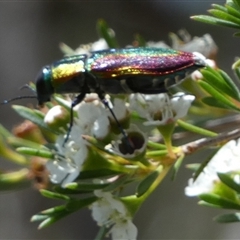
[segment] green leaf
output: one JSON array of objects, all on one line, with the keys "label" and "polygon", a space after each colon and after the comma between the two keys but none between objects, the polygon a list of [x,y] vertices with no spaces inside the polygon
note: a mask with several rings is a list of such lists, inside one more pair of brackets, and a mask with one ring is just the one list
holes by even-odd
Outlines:
[{"label": "green leaf", "polygon": [[6,138],[9,137],[13,136],[12,133],[9,132],[4,126],[0,124],[0,133],[2,136]]},{"label": "green leaf", "polygon": [[240,100],[240,96],[238,88],[233,81],[224,71],[220,70],[216,70],[209,67],[206,67],[208,68],[202,70],[201,72],[205,81],[210,85],[222,92],[229,96],[230,96],[235,99]]},{"label": "green leaf", "polygon": [[106,168],[100,168],[99,170],[95,169],[96,170],[87,170],[81,171],[81,173],[78,177],[78,179],[82,179],[80,180],[87,179],[91,179],[105,177],[109,177],[119,175],[123,173],[122,171],[117,171]]},{"label": "green leaf", "polygon": [[183,155],[179,157],[176,161],[174,165],[173,170],[172,180],[174,180],[176,178],[178,171],[179,170],[181,166],[185,156]]},{"label": "green leaf", "polygon": [[0,156],[12,161],[13,162],[20,165],[28,165],[29,163],[29,159],[24,156],[18,153],[8,146],[5,142],[2,136],[0,134]]},{"label": "green leaf", "polygon": [[240,11],[240,1],[238,0],[233,0],[233,3],[235,4],[234,8],[235,6],[236,10]]},{"label": "green leaf", "polygon": [[64,217],[70,214],[69,212],[62,212],[62,213],[56,216],[49,217],[47,218],[43,221],[39,225],[38,229],[42,229],[47,227],[58,221]]},{"label": "green leaf", "polygon": [[214,217],[214,219],[213,220],[218,222],[221,223],[227,223],[240,222],[240,213],[232,213],[228,214],[225,214]]},{"label": "green leaf", "polygon": [[211,6],[216,9],[220,10],[224,12],[228,12],[227,11],[226,7],[218,4],[212,4]]},{"label": "green leaf", "polygon": [[144,155],[148,158],[152,158],[150,157],[154,158],[158,158],[162,156],[166,156],[168,154],[168,150],[154,150],[152,151],[147,151],[146,155]]},{"label": "green leaf", "polygon": [[66,206],[68,210],[69,211],[74,212],[78,210],[88,206],[92,204],[94,202],[98,200],[98,198],[94,196],[90,197],[82,199],[75,199],[68,202]]},{"label": "green leaf", "polygon": [[70,183],[66,185],[65,186],[66,190],[67,189],[78,191],[91,192],[98,189],[102,189],[109,185],[109,183],[101,184],[88,183],[82,182],[73,182],[71,183]]},{"label": "green leaf", "polygon": [[97,235],[94,240],[104,240],[105,237],[109,230],[105,225],[103,226],[101,226],[99,230]]},{"label": "green leaf", "polygon": [[233,7],[235,5],[229,6],[231,5],[227,4],[225,6],[228,12],[232,15],[238,18],[240,18],[240,10]]},{"label": "green leaf", "polygon": [[201,206],[203,206],[213,208],[221,208],[219,206],[205,202],[206,201],[200,201],[197,203]]},{"label": "green leaf", "polygon": [[235,182],[229,175],[230,174],[218,173],[218,176],[222,182],[232,189],[238,192],[239,194],[240,192],[240,185]]},{"label": "green leaf", "polygon": [[83,190],[79,190],[71,189],[63,188],[60,186],[54,186],[53,189],[55,192],[66,195],[81,194],[85,194],[90,192],[88,191]]},{"label": "green leaf", "polygon": [[232,35],[235,37],[240,37],[240,32],[237,32]]},{"label": "green leaf", "polygon": [[102,19],[100,19],[99,21],[98,19],[97,26],[97,30],[100,37],[104,38],[107,43],[110,49],[111,48],[118,48],[119,46],[115,37],[115,35],[112,29],[109,28],[106,22]]},{"label": "green leaf", "polygon": [[38,149],[26,147],[20,147],[16,149],[16,151],[22,154],[33,156],[36,156],[48,159],[54,159],[55,155],[54,153],[49,150]]},{"label": "green leaf", "polygon": [[137,46],[140,47],[146,47],[146,43],[147,45],[146,40],[143,38],[144,37],[139,34],[136,34],[135,37],[135,41],[137,42]]},{"label": "green leaf", "polygon": [[213,132],[197,126],[186,122],[182,120],[178,119],[177,122],[178,126],[179,126],[188,131],[196,133],[202,135],[206,136],[211,137],[217,136],[217,133]]},{"label": "green leaf", "polygon": [[14,105],[12,106],[15,111],[22,117],[31,121],[34,123],[39,126],[46,127],[47,127],[43,121],[43,117],[36,113],[35,110],[31,109],[30,108],[18,105]]},{"label": "green leaf", "polygon": [[195,163],[191,164],[186,164],[185,166],[186,168],[195,172],[198,170],[201,165],[200,163]]},{"label": "green leaf", "polygon": [[199,198],[204,201],[211,204],[221,208],[228,209],[235,209],[240,210],[240,205],[235,202],[229,200],[218,195],[210,193],[206,194],[203,194],[199,195]]},{"label": "green leaf", "polygon": [[123,174],[121,175],[119,175],[117,179],[116,181],[115,179],[115,181],[111,183],[102,190],[105,192],[111,192],[117,189],[118,188],[123,187],[124,185],[130,177],[129,175],[125,174],[125,175]]},{"label": "green leaf", "polygon": [[59,214],[61,212],[66,210],[66,205],[59,205],[54,207],[41,211],[41,212],[42,215],[46,215],[51,216],[49,215],[53,216]]},{"label": "green leaf", "polygon": [[229,14],[229,13],[219,10],[215,9],[212,9],[208,11],[213,15],[213,16],[223,20],[227,20],[232,22],[238,24],[240,28],[240,19]]},{"label": "green leaf", "polygon": [[51,199],[66,200],[70,200],[70,197],[62,194],[53,192],[43,189],[41,189],[40,192],[43,196]]},{"label": "green leaf", "polygon": [[[237,80],[239,81],[240,79],[240,59],[237,59],[237,62],[236,60],[232,66],[232,70],[233,69],[235,73],[238,78]],[[239,31],[239,35],[240,37],[240,33]]]},{"label": "green leaf", "polygon": [[240,29],[240,26],[237,24],[229,21],[218,19],[219,18],[203,15],[200,15],[196,16],[192,16],[191,19],[206,23],[220,26],[228,27],[233,28]]},{"label": "green leaf", "polygon": [[151,141],[148,141],[147,145],[150,149],[151,148],[158,150],[162,149],[166,149],[166,145],[159,143]]},{"label": "green leaf", "polygon": [[17,105],[12,105],[13,109],[22,117],[28,120],[29,120],[34,123],[40,127],[41,127],[51,132],[55,132],[53,133],[58,134],[58,132],[54,131],[47,126],[44,122],[43,119],[43,115],[40,114],[38,110],[34,110],[23,106]]},{"label": "green leaf", "polygon": [[69,201],[66,205],[62,205],[42,211],[41,214],[34,215],[31,220],[32,221],[39,221],[43,220],[43,222],[39,225],[39,229],[41,229],[51,225],[57,221],[70,214],[79,210],[80,209],[90,205],[91,204],[97,200],[97,198],[95,197],[88,197],[90,198],[80,199],[81,200],[76,199]]},{"label": "green leaf", "polygon": [[201,99],[202,102],[207,105],[213,107],[215,107],[229,110],[229,107],[213,97],[205,97]]},{"label": "green leaf", "polygon": [[143,181],[141,181],[137,188],[136,195],[138,198],[145,194],[146,192],[151,186],[157,178],[159,174],[159,172],[157,171],[155,171],[153,172],[146,177]]},{"label": "green leaf", "polygon": [[239,108],[230,100],[220,92],[216,89],[210,85],[206,82],[202,80],[197,81],[199,82],[200,86],[212,96],[225,105],[231,109],[235,110],[239,112],[240,110],[240,108]]},{"label": "green leaf", "polygon": [[47,150],[47,148],[43,145],[27,140],[20,138],[16,137],[12,136],[14,137],[8,137],[6,140],[6,142],[10,145],[15,148],[19,147],[23,147],[23,146],[36,149],[40,149]]},{"label": "green leaf", "polygon": [[4,173],[0,173],[0,191],[5,191],[18,190],[23,188],[30,187],[32,183],[31,182],[29,178],[29,170],[25,169],[23,169],[13,172]]},{"label": "green leaf", "polygon": [[42,221],[48,218],[48,216],[47,215],[37,214],[33,216],[32,216],[30,221],[33,222]]},{"label": "green leaf", "polygon": [[[222,90],[226,90],[224,92],[233,98],[239,101],[240,101],[240,93],[238,88],[235,84],[233,80],[231,79],[227,73],[221,70],[219,72],[222,77],[228,85],[229,88],[225,88]],[[229,91],[230,89],[230,93]]]}]

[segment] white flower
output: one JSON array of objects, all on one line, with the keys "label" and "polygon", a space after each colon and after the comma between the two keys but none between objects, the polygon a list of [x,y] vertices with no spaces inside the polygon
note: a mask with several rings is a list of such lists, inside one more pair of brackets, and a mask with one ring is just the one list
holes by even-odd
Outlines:
[{"label": "white flower", "polygon": [[[88,145],[86,141],[82,138],[82,135],[90,135],[100,139],[105,137],[109,131],[109,123],[108,114],[102,103],[98,100],[87,102],[81,102],[73,111],[77,111],[78,117],[74,119],[74,123],[70,133],[69,139],[63,147],[64,140],[66,136],[62,135],[59,136],[55,144],[58,154],[53,162],[49,160],[47,164],[47,168],[50,173],[50,178],[52,182],[57,184],[61,183],[63,187],[67,184],[75,180],[78,176],[82,168],[83,163],[84,163],[88,156]],[[47,117],[51,119],[51,115]],[[94,100],[95,95],[93,96]]]},{"label": "white flower", "polygon": [[169,46],[163,41],[156,42],[152,41],[150,41],[146,43],[147,47],[162,48],[170,48],[170,46]]},{"label": "white flower", "polygon": [[[113,103],[114,103],[112,107],[112,105],[110,101],[108,99],[109,104],[113,111],[117,119],[120,121],[125,118],[129,115],[129,112],[126,106],[126,101],[123,99],[118,98],[114,98]],[[113,118],[113,117],[111,113],[109,111],[108,115],[112,120]]]},{"label": "white flower", "polygon": [[199,52],[203,54],[203,55],[207,57],[211,57],[215,55],[217,52],[217,47],[215,43],[210,34],[206,34],[201,37],[195,37],[190,41],[183,44],[179,42],[175,42],[173,45],[173,48],[183,51],[192,52]]},{"label": "white flower", "polygon": [[[78,120],[76,120],[75,126],[79,126],[83,129],[84,133],[93,136],[97,138],[103,138],[107,135],[109,131],[109,127],[110,123],[109,122],[107,109],[104,107],[100,100],[96,100],[92,102],[83,102],[79,104],[77,111],[78,116]],[[79,135],[75,137],[71,135],[71,139],[75,140],[79,139]]]},{"label": "white flower", "polygon": [[[192,80],[195,80],[196,81],[200,79],[203,79],[203,77],[202,73],[198,70],[194,71],[193,73],[191,73],[190,77],[191,75]],[[205,62],[206,66],[210,67],[214,69],[217,69],[216,62],[213,60],[209,59],[205,59]]]},{"label": "white flower", "polygon": [[91,51],[95,51],[104,50],[109,48],[107,42],[106,43],[105,39],[101,38],[99,40],[93,43],[92,42],[92,46]]},{"label": "white flower", "polygon": [[65,161],[53,160],[55,161],[49,160],[46,164],[46,166],[48,170],[50,173],[50,179],[52,183],[57,184],[61,183],[62,186],[65,187],[65,185],[75,180],[76,178],[79,174],[79,169],[73,164],[69,162]]},{"label": "white flower", "polygon": [[136,239],[137,235],[137,227],[132,223],[133,222],[129,219],[125,220],[120,220],[115,222],[115,224],[110,231],[110,232],[112,235],[112,239],[121,240],[131,240]]},{"label": "white flower", "polygon": [[[140,154],[141,155],[145,153],[146,148],[147,144],[147,135],[142,131],[134,124],[131,124],[129,128],[125,131],[126,134],[128,139],[123,139],[124,135],[119,135],[116,140],[112,142],[112,148],[110,151],[119,156],[121,156],[127,159],[131,159],[138,158]],[[126,141],[128,140],[129,142]],[[132,144],[133,146],[130,145]]]},{"label": "white flower", "polygon": [[[172,43],[171,48],[182,51],[191,52],[198,52],[202,54],[206,57],[211,58],[215,56],[217,52],[218,48],[210,34],[205,34],[201,37],[195,37],[191,38],[190,34],[185,30],[180,30],[179,33],[180,39],[177,34],[171,33],[170,35],[171,41]],[[150,47],[157,47],[170,48],[169,46],[162,41],[157,42],[149,41],[151,42],[147,42],[147,46]]]},{"label": "white flower", "polygon": [[147,120],[147,121],[143,124],[147,126],[152,125],[157,126],[161,125],[165,125],[171,122],[173,122],[180,118],[184,117],[187,113],[190,107],[192,102],[195,98],[194,96],[190,95],[186,95],[182,93],[179,93],[170,98],[168,94],[162,93],[163,94],[146,95],[132,94],[130,97],[130,108],[136,111],[139,115]]},{"label": "white flower", "polygon": [[216,184],[220,181],[216,173],[225,173],[233,171],[240,171],[240,139],[236,140],[231,140],[220,149],[214,156],[200,174],[195,181],[191,178],[189,181],[188,185],[185,189],[185,194],[188,196],[196,196],[204,193],[208,193],[213,191]]},{"label": "white flower", "polygon": [[117,199],[109,192],[104,192],[100,190],[95,190],[94,193],[99,199],[91,205],[92,215],[93,219],[96,221],[99,226],[111,227],[109,233],[111,233],[112,239],[121,240],[119,239],[126,240],[133,240],[137,238],[137,230],[136,226],[132,223],[130,214],[125,206],[121,201]]},{"label": "white flower", "polygon": [[109,48],[107,42],[106,43],[105,39],[101,38],[99,40],[93,43],[86,44],[82,44],[75,50],[75,54],[85,54],[90,55],[92,51],[104,50]]}]

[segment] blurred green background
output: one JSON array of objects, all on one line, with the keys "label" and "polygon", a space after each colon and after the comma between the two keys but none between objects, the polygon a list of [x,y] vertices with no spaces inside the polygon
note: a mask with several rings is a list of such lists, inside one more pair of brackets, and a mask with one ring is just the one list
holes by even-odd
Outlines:
[{"label": "blurred green background", "polygon": [[[42,66],[62,57],[58,44],[63,42],[74,48],[84,43],[95,42],[98,38],[96,31],[96,21],[100,18],[104,18],[115,31],[118,41],[122,47],[132,42],[134,34],[138,33],[144,36],[146,40],[158,41],[163,40],[168,41],[168,33],[184,28],[193,36],[201,36],[206,33],[210,33],[219,47],[218,60],[218,65],[229,72],[231,65],[239,47],[239,40],[232,37],[233,31],[226,29],[207,25],[190,20],[189,16],[199,14],[205,14],[212,1],[196,1],[192,0],[186,1],[111,1],[16,1],[0,2],[0,100],[8,99],[15,96],[27,94],[27,90],[20,92],[19,88],[30,81],[34,81],[35,77]],[[139,230],[139,239],[238,239],[240,235],[240,228],[238,224],[222,225],[212,222],[212,217],[223,211],[197,206],[197,200],[184,197],[184,188],[191,173],[182,168],[175,182],[167,178],[162,185],[143,206],[134,220]],[[30,217],[39,211],[55,205],[54,201],[44,199],[36,190],[29,189],[17,192],[0,193],[0,239],[93,239],[98,229],[91,219],[90,212],[86,210],[76,213],[46,229],[38,231],[37,225],[29,222]],[[13,112],[9,104],[0,108],[0,122],[9,129],[15,124],[19,123],[22,119]],[[1,159],[0,169],[11,169],[12,165]],[[195,160],[201,161],[205,159],[203,154],[199,154]],[[24,104],[30,101],[22,101],[15,104]],[[226,1],[214,1],[220,4]]]}]

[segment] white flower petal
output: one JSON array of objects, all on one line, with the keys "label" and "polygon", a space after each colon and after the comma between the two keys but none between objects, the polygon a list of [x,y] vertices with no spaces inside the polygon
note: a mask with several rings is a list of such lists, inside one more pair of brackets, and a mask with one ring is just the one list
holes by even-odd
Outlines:
[{"label": "white flower petal", "polygon": [[[163,94],[146,95],[142,95],[142,98],[135,94],[130,96],[130,108],[136,111],[139,115],[147,120],[143,125],[148,126],[154,125],[153,126],[165,125],[178,119],[184,117],[187,113],[190,107],[192,102],[195,98],[194,96],[190,95],[186,95],[182,93],[179,93],[170,98],[168,94],[162,93]],[[162,117],[156,120],[155,117],[156,115]]]},{"label": "white flower petal", "polygon": [[74,153],[72,153],[72,158],[74,162],[79,169],[81,169],[82,164],[83,164],[86,159],[88,155],[88,149],[86,145],[85,144],[81,144],[83,145]]},{"label": "white flower petal", "polygon": [[101,38],[100,39],[92,44],[92,46],[91,51],[95,51],[107,49],[109,48],[107,42],[106,43],[105,39]]},{"label": "white flower petal", "polygon": [[137,227],[133,224],[131,220],[129,219],[130,220],[121,221],[121,220],[116,222],[116,224],[112,227],[110,231],[112,236],[112,239],[115,240],[132,240],[137,239]]},{"label": "white flower petal", "polygon": [[101,199],[95,202],[91,205],[92,215],[93,219],[97,222],[99,226],[107,225],[109,220],[112,213],[112,209],[109,206],[109,201],[108,203],[105,199]]},{"label": "white flower petal", "polygon": [[99,116],[97,120],[95,121],[91,130],[91,134],[97,138],[97,139],[101,139],[105,137],[106,137],[109,132],[110,123],[109,121],[109,117],[108,119],[107,115],[101,115],[103,116]]},{"label": "white flower petal", "polygon": [[190,179],[188,185],[185,189],[185,194],[188,196],[196,196],[203,193],[207,193],[211,192],[214,188],[216,184],[216,183],[220,181],[217,175],[217,173],[225,173],[233,171],[240,171],[240,139],[236,141],[234,140],[230,141],[221,148],[214,156],[200,174],[196,180]]},{"label": "white flower petal", "polygon": [[188,111],[191,106],[192,101],[194,101],[195,97],[192,95],[184,95],[186,94],[178,96],[172,98],[171,101],[172,105],[172,109],[174,110],[176,114],[174,118],[174,120],[176,120],[183,117],[187,115]]},{"label": "white flower petal", "polygon": [[50,176],[51,181],[56,184],[60,184],[61,183],[64,188],[64,185],[71,182],[76,179],[76,178],[79,174],[79,169],[71,164],[63,161],[56,161],[58,160],[53,161],[49,160],[46,165],[47,170],[49,171],[51,175]]},{"label": "white flower petal", "polygon": [[121,240],[119,239],[128,240],[133,240],[137,238],[137,230],[136,226],[132,222],[130,216],[125,205],[121,201],[117,199],[109,192],[104,192],[101,190],[95,190],[94,193],[99,199],[91,205],[92,215],[94,220],[97,221],[98,225],[101,226],[106,225],[104,226],[108,227],[112,226],[109,232],[112,236],[112,239]]}]

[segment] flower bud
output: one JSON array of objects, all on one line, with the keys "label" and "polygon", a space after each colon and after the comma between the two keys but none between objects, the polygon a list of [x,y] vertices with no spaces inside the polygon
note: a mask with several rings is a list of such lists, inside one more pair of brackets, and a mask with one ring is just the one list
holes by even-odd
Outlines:
[{"label": "flower bud", "polygon": [[20,124],[12,129],[13,133],[17,137],[32,141],[37,143],[44,144],[45,142],[45,141],[44,137],[43,137],[41,132],[37,125],[36,125],[30,121],[26,120]]},{"label": "flower bud", "polygon": [[48,111],[44,119],[44,122],[51,128],[55,130],[59,130],[63,129],[67,130],[68,128],[68,126],[67,126],[70,121],[70,115],[68,111],[66,109],[59,105],[55,106]]}]

